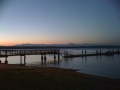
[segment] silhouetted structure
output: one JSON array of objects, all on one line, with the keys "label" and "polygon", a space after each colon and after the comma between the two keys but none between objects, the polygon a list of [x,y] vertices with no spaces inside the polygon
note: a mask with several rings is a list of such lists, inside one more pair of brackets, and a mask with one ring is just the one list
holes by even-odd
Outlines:
[{"label": "silhouetted structure", "polygon": [[47,59],[46,55],[49,54],[53,54],[54,56],[54,60],[56,58],[55,54],[58,54],[58,61],[60,57],[59,58],[60,54],[60,50],[58,49],[51,49],[53,50],[49,49],[45,49],[47,50],[0,50],[0,57],[5,57],[5,62],[7,65],[8,61],[7,59],[9,55],[10,56],[20,56],[20,62],[22,65],[22,55],[24,58],[24,64],[26,64],[26,60],[25,62],[26,58],[26,55],[41,55],[41,60],[44,60],[42,59],[46,60],[47,60]]}]

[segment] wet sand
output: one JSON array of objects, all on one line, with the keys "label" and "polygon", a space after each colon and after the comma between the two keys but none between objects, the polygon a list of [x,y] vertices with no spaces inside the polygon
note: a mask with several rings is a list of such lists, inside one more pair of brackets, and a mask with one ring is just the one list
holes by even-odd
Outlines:
[{"label": "wet sand", "polygon": [[76,72],[76,70],[64,69],[57,68],[51,67],[36,67],[28,66],[12,65],[0,64],[0,89],[3,90],[120,90],[120,81],[119,79],[115,79],[107,78],[99,76],[85,74]]}]

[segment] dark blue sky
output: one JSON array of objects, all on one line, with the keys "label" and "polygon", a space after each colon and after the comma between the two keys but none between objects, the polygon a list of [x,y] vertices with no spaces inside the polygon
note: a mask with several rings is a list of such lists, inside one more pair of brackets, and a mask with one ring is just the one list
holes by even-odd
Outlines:
[{"label": "dark blue sky", "polygon": [[58,44],[75,43],[80,44],[84,43],[105,44],[120,45],[120,36],[119,38],[120,30],[120,13],[119,0],[10,0],[3,3],[0,4],[2,4],[0,13],[0,45],[11,45],[25,43],[54,44]]}]

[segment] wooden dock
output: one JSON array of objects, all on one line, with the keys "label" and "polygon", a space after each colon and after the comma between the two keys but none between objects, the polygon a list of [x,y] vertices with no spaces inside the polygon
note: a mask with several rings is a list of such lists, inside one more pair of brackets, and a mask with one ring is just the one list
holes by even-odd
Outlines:
[{"label": "wooden dock", "polygon": [[87,54],[87,53],[86,49],[84,52],[85,52],[84,54],[82,49],[82,54],[70,54],[68,53],[64,55],[64,58],[71,58],[76,57],[80,57],[93,56],[99,56],[104,55],[108,56],[116,54],[120,54],[120,51],[118,50],[116,51],[112,50],[114,51],[110,51],[110,50],[102,53],[100,49],[99,54],[97,49],[96,52],[96,53],[91,54]]},{"label": "wooden dock", "polygon": [[[20,62],[22,65],[22,57],[24,57],[24,64],[26,64],[26,55],[41,55],[41,60],[45,60],[46,62],[47,58],[46,55],[50,54],[53,55],[54,60],[55,60],[57,56],[58,61],[60,59],[60,55],[64,57],[65,58],[81,57],[91,56],[95,56],[108,55],[120,54],[119,48],[117,51],[111,50],[113,51],[108,50],[110,51],[103,52],[100,50],[96,50],[96,52],[91,54],[87,53],[87,51],[86,50],[82,50],[82,54],[75,54],[71,51],[66,51],[65,49],[62,53],[62,51],[59,50],[61,49],[44,49],[40,50],[36,49],[35,51],[35,49],[29,50],[23,50],[19,49],[17,50],[13,50],[7,49],[9,50],[0,50],[0,58],[5,58],[5,62],[7,65],[8,61],[7,58],[10,56],[20,56]],[[1,60],[0,62],[1,64]]]},{"label": "wooden dock", "polygon": [[0,50],[0,58],[3,57],[5,58],[5,62],[7,65],[8,61],[7,58],[10,56],[20,56],[20,62],[22,62],[22,55],[24,58],[24,65],[25,63],[26,55],[41,55],[41,60],[46,60],[47,59],[46,55],[49,54],[54,55],[54,59],[56,59],[56,53],[58,56],[58,61],[60,57],[60,50],[58,49],[49,49],[41,50],[37,50],[33,49],[35,50]]}]

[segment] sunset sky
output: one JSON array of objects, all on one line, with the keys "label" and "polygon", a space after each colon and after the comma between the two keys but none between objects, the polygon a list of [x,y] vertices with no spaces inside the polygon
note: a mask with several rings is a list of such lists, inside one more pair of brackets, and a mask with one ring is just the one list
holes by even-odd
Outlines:
[{"label": "sunset sky", "polygon": [[7,46],[11,45],[27,43],[38,44],[65,44],[72,43],[81,44],[85,43],[98,44],[103,44],[120,45],[120,11],[119,0],[2,0],[4,1],[0,1],[0,45],[7,45]]}]

